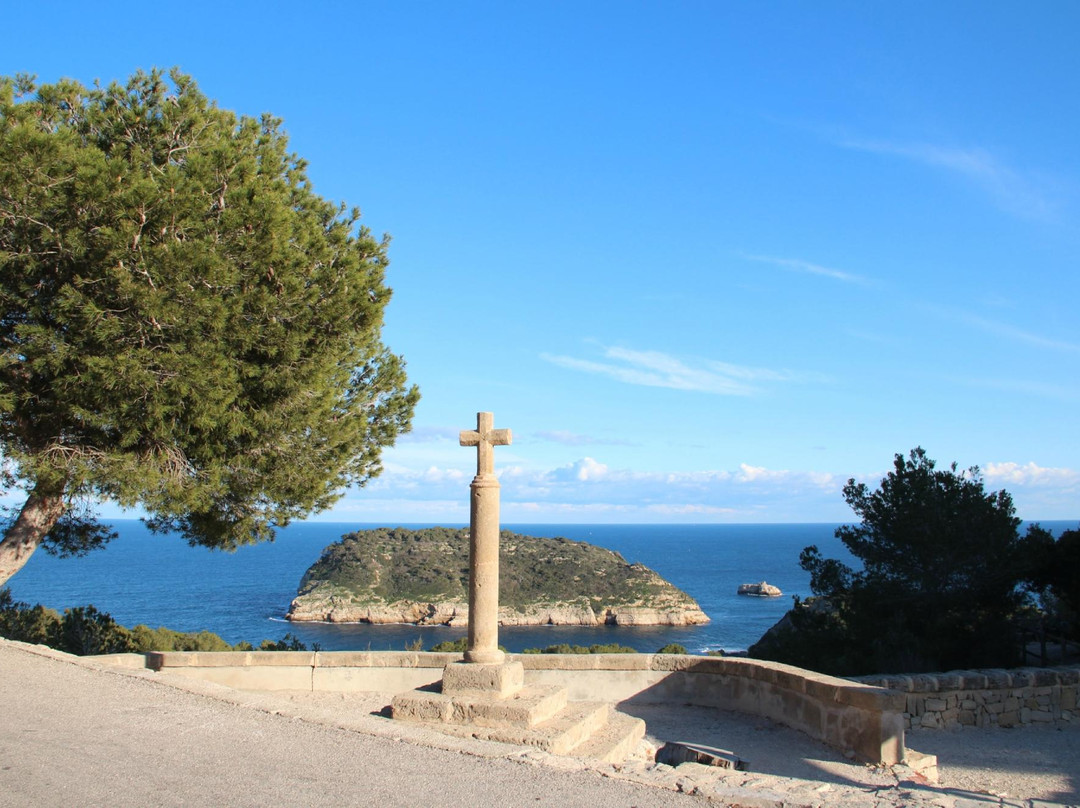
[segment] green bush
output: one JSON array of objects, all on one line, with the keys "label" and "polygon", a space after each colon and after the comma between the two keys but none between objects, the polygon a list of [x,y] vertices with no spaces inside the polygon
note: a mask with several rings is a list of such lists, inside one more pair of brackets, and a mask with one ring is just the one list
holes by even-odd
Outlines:
[{"label": "green bush", "polygon": [[571,645],[563,643],[549,646],[543,649],[533,648],[523,650],[523,654],[597,654],[620,653],[638,653],[635,648],[614,644],[596,644],[587,647],[578,645]]},{"label": "green bush", "polygon": [[8,589],[0,589],[0,636],[13,640],[35,644],[54,645],[59,632],[60,614],[54,610],[38,605],[31,607],[26,603],[14,601]]},{"label": "green bush", "polygon": [[66,609],[60,622],[57,649],[76,655],[91,655],[136,652],[137,646],[131,631],[115,622],[109,614],[101,612],[91,605]]},{"label": "green bush", "polygon": [[[433,646],[429,650],[432,652],[453,652],[464,653],[468,647],[468,641],[467,637],[462,637],[455,640],[449,641],[443,641]],[[506,647],[500,644],[498,647],[501,652],[508,653]]]},{"label": "green bush", "polygon": [[433,652],[463,652],[467,650],[468,641],[466,637],[462,637],[455,640],[447,640],[436,644],[429,650]]},{"label": "green bush", "polygon": [[[208,631],[185,633],[162,627],[154,629],[141,624],[129,629],[116,623],[111,616],[90,605],[68,609],[62,614],[38,604],[33,606],[14,600],[7,588],[0,590],[0,637],[23,642],[46,645],[75,655],[87,655],[130,652],[145,653],[156,651],[250,651],[254,649],[248,641],[231,645],[218,635]],[[295,636],[288,634],[277,642],[265,640],[259,650],[308,650]]]},{"label": "green bush", "polygon": [[683,645],[675,643],[669,643],[658,650],[656,653],[661,654],[678,654],[685,655],[689,652]]},{"label": "green bush", "polygon": [[263,640],[258,650],[263,651],[304,651],[308,650],[307,646],[303,643],[295,636],[290,633],[286,633],[283,638],[275,642],[268,639]]},{"label": "green bush", "polygon": [[163,627],[152,629],[145,625],[140,624],[130,630],[139,652],[144,653],[155,651],[196,651],[209,652],[220,651],[249,650],[232,646],[218,635],[207,631],[195,633],[183,633]]}]

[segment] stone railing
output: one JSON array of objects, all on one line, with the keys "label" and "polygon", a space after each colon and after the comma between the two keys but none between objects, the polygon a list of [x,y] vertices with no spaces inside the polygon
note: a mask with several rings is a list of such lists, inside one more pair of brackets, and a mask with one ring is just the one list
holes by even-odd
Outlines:
[{"label": "stone railing", "polygon": [[[903,759],[905,695],[873,685],[835,678],[786,665],[750,659],[647,654],[545,655],[509,655],[523,664],[528,682],[566,686],[573,701],[692,704],[765,716],[868,762],[892,764]],[[194,677],[249,690],[369,691],[395,693],[439,682],[446,663],[462,659],[460,654],[412,652],[169,652],[148,654],[147,666],[170,674]]]},{"label": "stone railing", "polygon": [[943,673],[859,677],[853,681],[898,691],[906,696],[903,716],[906,729],[944,729],[960,727],[1013,727],[1036,724],[1064,724],[1080,721],[1080,713],[1077,709],[1077,697],[1080,690],[1080,667],[955,671]]}]

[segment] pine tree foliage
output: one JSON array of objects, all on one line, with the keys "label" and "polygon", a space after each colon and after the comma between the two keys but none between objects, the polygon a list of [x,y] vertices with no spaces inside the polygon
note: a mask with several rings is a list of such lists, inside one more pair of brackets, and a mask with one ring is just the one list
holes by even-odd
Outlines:
[{"label": "pine tree foliage", "polygon": [[851,478],[843,489],[844,499],[861,521],[836,529],[836,535],[860,564],[858,568],[822,556],[816,546],[804,548],[799,563],[811,576],[810,587],[817,599],[807,604],[798,602],[778,626],[750,650],[751,654],[840,675],[945,670],[963,667],[1007,666],[1017,660],[1014,620],[1026,605],[1030,550],[1041,531],[1036,526],[1021,538],[1012,499],[1006,491],[986,492],[978,467],[960,471],[955,463],[943,470],[919,446],[906,456],[895,454],[893,468],[875,491]]},{"label": "pine tree foliage", "polygon": [[0,79],[0,446],[9,471],[30,494],[4,542],[37,545],[27,537],[44,529],[68,553],[103,536],[91,520],[65,520],[81,497],[107,497],[125,506],[143,505],[153,528],[181,531],[192,544],[229,548],[271,537],[272,527],[330,506],[345,485],[361,485],[380,472],[379,453],[408,427],[419,392],[407,386],[403,362],[380,342],[383,311],[391,293],[384,283],[387,244],[358,225],[359,214],[315,195],[301,159],[289,152],[279,119],[239,117],[208,100],[187,75],[137,72],[123,85],[86,87],[71,80],[38,86],[27,76]]}]

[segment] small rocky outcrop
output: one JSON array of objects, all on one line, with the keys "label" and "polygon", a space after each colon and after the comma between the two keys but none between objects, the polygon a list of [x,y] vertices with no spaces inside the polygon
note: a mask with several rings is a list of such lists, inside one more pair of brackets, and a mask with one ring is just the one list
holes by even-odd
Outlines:
[{"label": "small rocky outcrop", "polygon": [[749,583],[743,584],[738,587],[737,594],[742,595],[765,597],[778,597],[782,595],[782,591],[778,587],[771,585],[764,581],[756,583]]},{"label": "small rocky outcrop", "polygon": [[[349,534],[325,549],[320,559],[306,572],[287,616],[292,621],[349,622],[465,626],[468,620],[468,530],[443,528],[416,530],[382,528]],[[500,624],[506,626],[529,625],[698,625],[710,620],[695,601],[642,564],[629,564],[620,554],[578,541],[529,537],[503,531],[500,538]]]}]

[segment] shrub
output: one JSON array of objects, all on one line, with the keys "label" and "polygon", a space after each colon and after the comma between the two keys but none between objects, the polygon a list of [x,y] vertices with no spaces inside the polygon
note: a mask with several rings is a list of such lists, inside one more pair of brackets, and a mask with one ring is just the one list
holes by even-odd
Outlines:
[{"label": "shrub", "polygon": [[57,646],[59,650],[78,655],[91,655],[136,652],[137,646],[131,631],[116,623],[109,614],[101,612],[91,605],[66,609],[60,622]]},{"label": "shrub", "polygon": [[578,645],[571,645],[563,643],[549,646],[543,649],[534,648],[523,650],[524,654],[598,654],[621,653],[638,653],[635,648],[613,644],[596,644],[587,647]]},{"label": "shrub", "polygon": [[0,636],[13,640],[35,644],[54,645],[59,632],[60,614],[39,604],[32,607],[25,603],[14,600],[7,588],[0,589]]},{"label": "shrub", "polygon": [[466,637],[462,637],[455,640],[447,640],[436,644],[429,650],[433,652],[463,652],[467,650],[468,641]]},{"label": "shrub", "polygon": [[295,636],[290,633],[286,633],[281,639],[275,642],[268,639],[263,640],[258,650],[263,651],[307,651],[308,647]]},{"label": "shrub", "polygon": [[678,654],[685,655],[689,652],[683,645],[675,643],[669,643],[658,650],[656,653],[661,654]]}]

